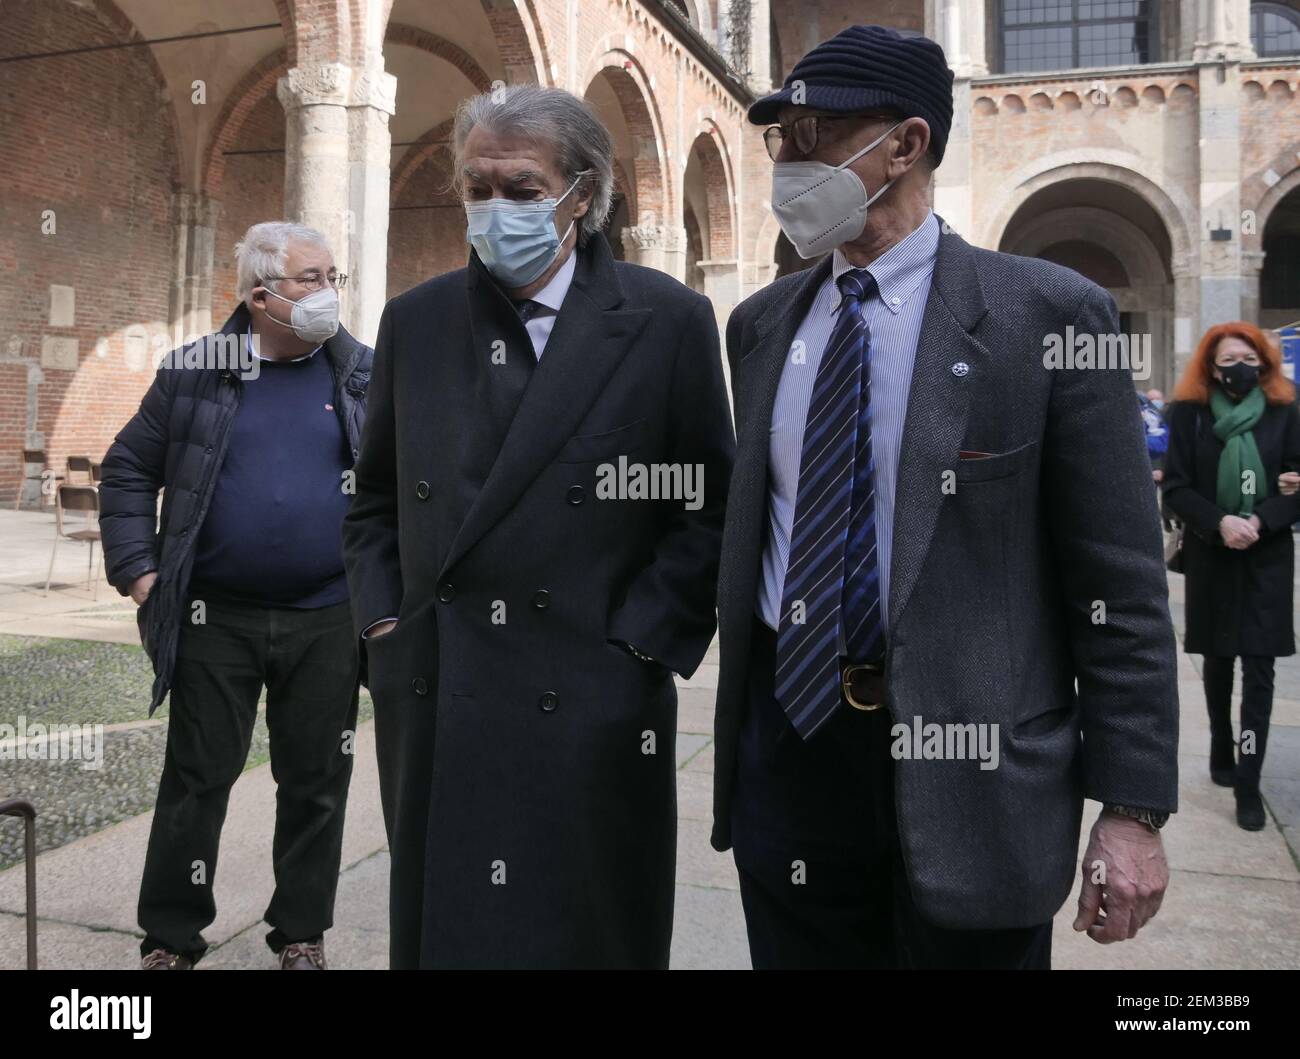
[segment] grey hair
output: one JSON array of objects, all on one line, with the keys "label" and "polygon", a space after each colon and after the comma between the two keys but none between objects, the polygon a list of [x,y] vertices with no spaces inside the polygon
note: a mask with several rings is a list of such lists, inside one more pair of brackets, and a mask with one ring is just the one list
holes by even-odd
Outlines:
[{"label": "grey hair", "polygon": [[246,231],[242,240],[236,244],[237,296],[241,302],[246,300],[253,288],[277,282],[266,277],[282,276],[286,261],[288,244],[293,241],[309,243],[330,249],[325,236],[316,229],[293,222],[273,221],[255,224]]},{"label": "grey hair", "polygon": [[499,85],[492,91],[465,99],[457,108],[453,135],[454,165],[453,187],[463,197],[463,149],[470,131],[480,125],[495,132],[519,135],[532,141],[553,146],[567,187],[581,177],[591,182],[591,205],[577,225],[579,244],[602,229],[610,209],[613,192],[613,144],[607,130],[589,103],[568,91],[529,84]]}]

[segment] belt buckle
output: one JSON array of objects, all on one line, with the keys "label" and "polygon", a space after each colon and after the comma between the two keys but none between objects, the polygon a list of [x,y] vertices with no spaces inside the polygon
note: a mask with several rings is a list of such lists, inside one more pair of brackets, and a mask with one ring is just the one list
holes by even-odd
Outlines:
[{"label": "belt buckle", "polygon": [[852,679],[854,674],[859,671],[867,671],[879,673],[883,672],[883,665],[871,663],[845,665],[842,672],[842,689],[845,699],[851,707],[866,712],[874,711],[881,708],[884,703],[866,703],[858,701],[853,695],[852,686]]}]

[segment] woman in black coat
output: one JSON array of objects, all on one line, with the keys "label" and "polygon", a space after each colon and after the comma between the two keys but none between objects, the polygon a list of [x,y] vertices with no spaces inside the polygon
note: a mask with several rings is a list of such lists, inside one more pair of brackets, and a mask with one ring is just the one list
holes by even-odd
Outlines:
[{"label": "woman in black coat", "polygon": [[[1185,524],[1182,557],[1186,583],[1186,652],[1204,654],[1203,678],[1211,729],[1210,770],[1213,782],[1234,788],[1239,826],[1260,831],[1266,823],[1259,785],[1272,705],[1274,658],[1294,654],[1293,605],[1294,551],[1291,526],[1300,516],[1300,501],[1291,472],[1300,470],[1300,418],[1293,384],[1283,376],[1278,349],[1260,329],[1241,321],[1212,327],[1203,338],[1175,392],[1169,416],[1170,435],[1162,486],[1166,507]],[[1242,658],[1241,732],[1235,762],[1231,710],[1235,658]]]}]

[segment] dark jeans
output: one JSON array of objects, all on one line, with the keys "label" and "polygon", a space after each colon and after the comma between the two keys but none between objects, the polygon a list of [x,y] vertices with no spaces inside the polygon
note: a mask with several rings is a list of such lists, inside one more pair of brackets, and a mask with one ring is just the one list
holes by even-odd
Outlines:
[{"label": "dark jeans", "polygon": [[[1262,656],[1241,656],[1242,672],[1241,734],[1253,733],[1254,744],[1253,752],[1241,752],[1239,747],[1234,777],[1236,785],[1247,790],[1258,791],[1271,714],[1274,688],[1274,658]],[[1231,700],[1234,680],[1235,658],[1206,655],[1203,664],[1203,680],[1212,738],[1232,742]]]},{"label": "dark jeans", "polygon": [[747,714],[740,737],[737,785],[733,813],[733,841],[754,968],[1049,968],[1052,922],[1028,928],[965,931],[940,928],[925,920],[913,905],[897,834],[889,711],[862,712],[844,704],[809,742],[801,740],[772,694],[776,635],[756,620],[749,678]]},{"label": "dark jeans", "polygon": [[276,889],[264,917],[272,929],[265,939],[274,952],[291,942],[315,940],[331,925],[340,861],[347,791],[352,767],[351,739],[345,747],[344,733],[355,731],[358,703],[358,666],[348,602],[311,611],[207,602],[205,624],[190,624],[191,607],[184,610],[171,693],[167,747],[139,897],[138,918],[145,935],[140,952],[161,948],[198,959],[208,947],[201,932],[216,916],[213,888],[220,838],[230,791],[246,762],[262,687],[266,687],[272,773],[277,783],[273,860]]}]

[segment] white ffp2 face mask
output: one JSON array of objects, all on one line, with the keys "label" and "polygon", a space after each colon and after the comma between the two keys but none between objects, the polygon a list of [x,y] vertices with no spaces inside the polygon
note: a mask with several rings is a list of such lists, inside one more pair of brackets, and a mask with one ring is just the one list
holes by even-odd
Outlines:
[{"label": "white ffp2 face mask", "polygon": [[263,288],[269,294],[293,305],[289,324],[285,324],[267,313],[268,318],[282,326],[291,328],[300,339],[319,344],[334,336],[339,327],[340,306],[337,292],[331,285],[318,290],[297,301],[286,298],[267,288]]},{"label": "white ffp2 face mask", "polygon": [[888,182],[870,197],[860,179],[848,166],[883,142],[903,122],[899,122],[836,168],[818,161],[776,162],[773,170],[771,206],[782,230],[800,256],[805,259],[814,258],[858,237],[864,229],[869,206],[893,184]]}]

